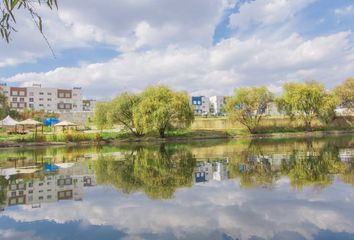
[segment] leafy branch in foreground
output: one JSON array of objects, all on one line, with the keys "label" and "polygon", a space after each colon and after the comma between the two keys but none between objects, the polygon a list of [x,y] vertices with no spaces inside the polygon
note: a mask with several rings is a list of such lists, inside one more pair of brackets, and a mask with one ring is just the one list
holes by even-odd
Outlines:
[{"label": "leafy branch in foreground", "polygon": [[54,56],[54,52],[47,39],[43,32],[43,22],[41,17],[38,13],[36,7],[45,4],[51,9],[58,9],[57,0],[3,0],[0,4],[0,34],[2,39],[9,43],[11,40],[11,34],[17,31],[15,27],[17,22],[16,20],[15,11],[22,9],[27,11],[30,15],[36,27],[39,31],[42,36],[53,54]]}]

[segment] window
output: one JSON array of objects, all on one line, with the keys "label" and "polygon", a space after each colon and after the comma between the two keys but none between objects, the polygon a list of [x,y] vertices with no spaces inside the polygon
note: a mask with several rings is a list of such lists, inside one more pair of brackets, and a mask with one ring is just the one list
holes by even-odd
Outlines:
[{"label": "window", "polygon": [[33,196],[29,196],[28,199],[29,202],[32,202],[33,200]]},{"label": "window", "polygon": [[65,185],[71,185],[72,184],[72,180],[70,177],[69,179],[65,179]]},{"label": "window", "polygon": [[13,197],[16,196],[16,191],[12,191],[14,192],[11,192],[11,196]]},{"label": "window", "polygon": [[19,105],[19,108],[24,108],[26,106],[25,103],[21,102],[23,103],[19,103],[18,107]]},{"label": "window", "polygon": [[53,94],[50,92],[48,92],[47,95],[51,96]]},{"label": "window", "polygon": [[16,198],[13,198],[9,200],[9,205],[15,205],[17,202]]},{"label": "window", "polygon": [[23,191],[19,191],[19,196],[23,196],[24,191],[23,193]]},{"label": "window", "polygon": [[64,109],[64,105],[65,107],[64,103],[59,103],[58,108],[60,109]]},{"label": "window", "polygon": [[19,91],[19,96],[25,96],[25,94],[26,96],[25,91]]},{"label": "window", "polygon": [[29,92],[29,96],[34,96],[34,93],[33,92]]},{"label": "window", "polygon": [[15,97],[13,98],[12,99],[13,102],[17,102],[17,98]]},{"label": "window", "polygon": [[52,101],[52,99],[50,98],[48,98],[47,101]]},{"label": "window", "polygon": [[33,182],[31,182],[28,184],[29,185],[27,186],[32,188],[33,186]]},{"label": "window", "polygon": [[20,98],[20,102],[24,102],[24,98]]},{"label": "window", "polygon": [[71,98],[71,94],[69,93],[65,93],[65,97],[67,98]]},{"label": "window", "polygon": [[43,200],[43,196],[41,196],[37,199],[42,200]]},{"label": "window", "polygon": [[39,104],[40,107],[43,107],[43,104]]},{"label": "window", "polygon": [[40,181],[39,186],[43,186],[43,183],[41,182]]},{"label": "window", "polygon": [[39,92],[39,95],[44,95],[44,93],[43,92]]},{"label": "window", "polygon": [[25,197],[23,197],[25,196],[18,198],[18,202],[17,200],[18,204],[22,204],[25,203]]},{"label": "window", "polygon": [[34,102],[34,98],[29,98],[29,102]]},{"label": "window", "polygon": [[29,108],[34,108],[34,104],[30,103],[29,106]]},{"label": "window", "polygon": [[64,98],[65,97],[64,93],[60,92],[59,94],[59,98]]},{"label": "window", "polygon": [[43,98],[39,98],[39,101],[43,101],[44,99]]},{"label": "window", "polygon": [[24,183],[20,183],[19,185],[18,183],[18,189],[24,190],[25,188],[25,184]]},{"label": "window", "polygon": [[67,178],[65,179],[60,179],[58,180],[58,184],[59,186],[70,185],[72,184],[72,179],[71,178]]},{"label": "window", "polygon": [[12,96],[17,96],[18,94],[18,92],[16,91],[12,91]]},{"label": "window", "polygon": [[29,194],[33,194],[33,190],[29,190],[28,192]]},{"label": "window", "polygon": [[51,199],[52,197],[53,196],[49,195],[48,194],[47,199]]}]

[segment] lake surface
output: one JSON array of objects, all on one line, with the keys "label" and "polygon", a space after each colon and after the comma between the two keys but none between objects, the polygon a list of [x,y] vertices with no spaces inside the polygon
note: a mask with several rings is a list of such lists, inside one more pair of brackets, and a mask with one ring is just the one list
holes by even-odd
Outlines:
[{"label": "lake surface", "polygon": [[0,150],[0,239],[86,239],[228,239],[354,239],[354,136],[339,136],[335,137],[311,139],[243,140],[226,142],[214,141],[205,141],[181,144],[143,145],[126,145],[120,146],[20,149]]}]

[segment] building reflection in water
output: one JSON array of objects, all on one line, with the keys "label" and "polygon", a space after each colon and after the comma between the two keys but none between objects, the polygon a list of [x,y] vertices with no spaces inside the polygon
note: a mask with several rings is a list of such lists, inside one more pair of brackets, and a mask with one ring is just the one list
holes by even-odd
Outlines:
[{"label": "building reflection in water", "polygon": [[63,200],[70,200],[79,201],[83,199],[84,191],[85,187],[95,186],[96,184],[94,172],[88,168],[86,164],[80,163],[65,163],[56,165],[58,167],[56,171],[48,174],[47,169],[38,170],[38,168],[30,167],[14,168],[17,174],[13,174],[13,168],[2,169],[0,173],[2,178],[1,191],[4,196],[3,197],[1,209],[3,210],[10,206],[21,205],[28,205],[34,208],[40,208],[42,204],[57,202]]},{"label": "building reflection in water", "polygon": [[227,180],[229,177],[229,173],[227,168],[229,163],[227,157],[226,159],[220,160],[211,160],[205,161],[199,160],[197,159],[196,167],[195,168],[194,177],[193,179],[195,183],[204,183],[212,180],[219,181]]}]

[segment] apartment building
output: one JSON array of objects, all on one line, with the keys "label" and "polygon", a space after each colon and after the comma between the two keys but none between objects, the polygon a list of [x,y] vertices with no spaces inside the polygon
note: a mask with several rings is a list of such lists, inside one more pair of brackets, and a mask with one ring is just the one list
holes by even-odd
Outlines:
[{"label": "apartment building", "polygon": [[96,100],[90,99],[86,99],[88,100],[83,100],[83,111],[87,111],[91,112],[93,111],[96,104]]},{"label": "apartment building", "polygon": [[224,112],[225,102],[225,97],[223,96],[213,96],[209,98],[210,102],[210,110],[212,114],[222,114]]},{"label": "apartment building", "polygon": [[201,115],[204,114],[209,114],[210,112],[210,102],[208,97],[202,96],[192,96],[191,100],[191,104],[193,108],[195,114]]},{"label": "apartment building", "polygon": [[39,110],[43,110],[47,112],[54,112],[58,113],[65,112],[88,111],[92,111],[91,105],[93,105],[93,100],[88,100],[88,102],[83,99],[82,92],[81,88],[76,87],[72,89],[44,88],[40,84],[35,84],[31,87],[12,87],[5,84],[0,84],[0,91],[7,97],[9,105],[12,109],[18,110],[27,109]]}]

